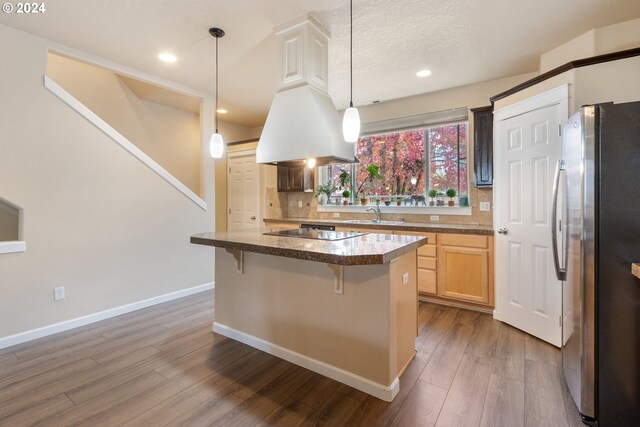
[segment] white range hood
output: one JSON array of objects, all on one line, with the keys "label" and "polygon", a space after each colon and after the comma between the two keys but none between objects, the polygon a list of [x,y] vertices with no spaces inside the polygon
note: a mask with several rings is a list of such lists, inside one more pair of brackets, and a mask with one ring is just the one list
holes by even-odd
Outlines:
[{"label": "white range hood", "polygon": [[280,56],[279,89],[274,98],[257,147],[256,160],[261,163],[295,166],[302,165],[305,160],[315,159],[317,165],[354,162],[354,144],[344,142],[341,126],[341,119],[333,102],[328,94],[328,53],[329,33],[309,14],[282,25],[275,29]]}]

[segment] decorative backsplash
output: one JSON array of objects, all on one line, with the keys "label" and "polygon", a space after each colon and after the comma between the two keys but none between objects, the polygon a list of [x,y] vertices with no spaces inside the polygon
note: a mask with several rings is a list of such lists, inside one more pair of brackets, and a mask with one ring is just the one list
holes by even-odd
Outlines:
[{"label": "decorative backsplash", "polygon": [[[278,193],[276,188],[266,188],[267,204],[266,217],[274,219],[283,218],[335,219],[333,212],[317,212],[317,199],[313,197],[311,193],[298,192],[294,193]],[[471,199],[472,215],[441,215],[437,223],[454,224],[465,224],[492,225],[493,211],[479,211],[479,202],[492,202],[492,189],[485,189],[471,188]],[[385,220],[399,220],[403,217],[406,222],[430,223],[430,214],[396,214],[382,213]],[[369,213],[354,213],[340,212],[340,219],[370,219],[373,215]]]}]

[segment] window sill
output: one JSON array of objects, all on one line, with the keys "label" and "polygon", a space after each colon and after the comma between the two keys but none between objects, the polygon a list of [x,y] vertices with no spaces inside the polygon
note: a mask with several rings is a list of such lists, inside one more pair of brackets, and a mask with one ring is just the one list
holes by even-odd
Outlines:
[{"label": "window sill", "polygon": [[23,241],[5,241],[0,243],[0,254],[16,253],[21,252],[25,252],[26,248],[26,243]]},{"label": "window sill", "polygon": [[[472,215],[472,207],[461,207],[457,206],[451,207],[429,207],[387,206],[381,205],[380,207],[382,214],[423,214],[446,215],[459,215],[468,216]],[[356,213],[365,213],[368,208],[374,207],[374,205],[369,205],[365,206],[359,205],[317,205],[317,212],[333,212]]]}]

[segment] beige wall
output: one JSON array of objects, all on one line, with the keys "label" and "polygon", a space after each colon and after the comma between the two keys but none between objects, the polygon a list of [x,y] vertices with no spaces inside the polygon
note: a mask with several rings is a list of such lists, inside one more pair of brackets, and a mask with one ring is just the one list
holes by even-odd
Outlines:
[{"label": "beige wall", "polygon": [[640,46],[640,18],[604,27],[593,29],[565,43],[542,55],[540,59],[540,72],[543,73],[571,61],[589,57],[627,49],[635,48]]},{"label": "beige wall", "polygon": [[[0,40],[11,41],[0,43],[0,55],[3,59],[0,74],[0,196],[23,208],[23,238],[28,245],[25,253],[0,255],[0,338],[14,334],[211,282],[213,278],[213,250],[189,244],[189,235],[214,228],[213,172],[212,161],[206,160],[202,167],[211,175],[204,190],[210,211],[203,210],[78,114],[43,86],[43,76],[46,72],[47,48],[55,43],[0,24]],[[54,303],[52,288],[65,285],[66,299]],[[209,120],[203,128],[211,128]]]},{"label": "beige wall", "polygon": [[4,203],[0,199],[0,241],[15,241],[19,240],[19,212],[14,208]]},{"label": "beige wall", "polygon": [[112,71],[54,54],[49,52],[48,59],[47,74],[57,83],[130,141],[195,193],[201,196],[201,179],[200,130],[199,115],[182,109],[174,108],[141,99]]},{"label": "beige wall", "polygon": [[[451,109],[459,107],[478,107],[490,105],[489,98],[535,76],[535,73],[526,74],[468,85],[441,91],[423,94],[367,106],[359,107],[360,116],[363,123],[371,122]],[[278,194],[275,188],[268,188],[267,193],[267,202],[273,205],[268,210],[267,218],[289,217],[302,218],[333,218],[333,213],[317,212],[315,199],[308,193],[300,193]],[[472,209],[472,215],[441,215],[438,223],[458,223],[492,225],[492,211],[484,212],[479,211],[479,202],[492,202],[492,189],[477,189],[473,184],[473,114],[469,114],[469,153],[470,205]],[[430,222],[430,215],[420,214],[384,214],[385,219],[395,220],[402,218],[410,222]],[[371,218],[371,214],[349,213],[341,213],[341,219]],[[302,208],[298,206],[302,201]]]}]

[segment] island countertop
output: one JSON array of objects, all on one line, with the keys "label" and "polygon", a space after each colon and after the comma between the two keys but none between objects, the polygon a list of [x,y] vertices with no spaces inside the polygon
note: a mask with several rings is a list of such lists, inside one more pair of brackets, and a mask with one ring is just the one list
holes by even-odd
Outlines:
[{"label": "island countertop", "polygon": [[384,264],[427,243],[427,238],[420,236],[377,234],[375,232],[356,237],[341,240],[333,241],[263,235],[264,230],[216,232],[199,233],[191,236],[191,243],[235,250],[245,251],[340,265],[365,265]]}]

